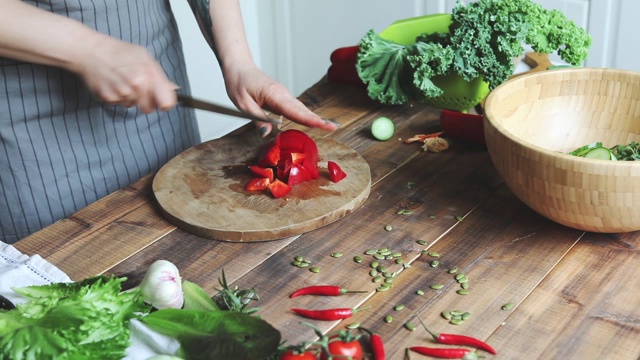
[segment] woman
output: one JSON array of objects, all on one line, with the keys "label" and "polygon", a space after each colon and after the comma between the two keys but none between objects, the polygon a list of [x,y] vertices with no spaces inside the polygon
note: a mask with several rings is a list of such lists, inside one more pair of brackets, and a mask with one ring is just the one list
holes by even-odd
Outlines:
[{"label": "woman", "polygon": [[[157,169],[177,154],[200,141],[193,111],[176,106],[176,89],[188,94],[189,88],[178,33],[168,0],[26,0],[0,0],[0,168],[0,241],[12,243],[62,218]],[[238,0],[193,1],[189,2],[205,35],[217,55],[229,97],[240,110],[262,117],[265,108],[304,125],[333,130],[338,126],[312,113],[280,84],[274,81],[256,67],[247,44]],[[270,124],[258,123],[262,135],[270,133]]]}]

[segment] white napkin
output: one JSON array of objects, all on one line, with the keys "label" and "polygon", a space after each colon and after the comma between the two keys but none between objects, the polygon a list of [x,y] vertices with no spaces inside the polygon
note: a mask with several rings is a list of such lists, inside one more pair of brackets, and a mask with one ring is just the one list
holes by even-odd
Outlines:
[{"label": "white napkin", "polygon": [[[12,288],[63,282],[71,282],[70,278],[62,271],[38,255],[28,256],[18,251],[15,247],[0,241],[0,294],[16,304],[23,303],[27,301],[24,297],[14,292]],[[157,355],[166,354],[175,354],[179,347],[179,343],[174,339],[157,333],[149,329],[140,322],[134,319],[130,325],[132,345],[127,349],[125,360],[138,360],[149,359]]]}]

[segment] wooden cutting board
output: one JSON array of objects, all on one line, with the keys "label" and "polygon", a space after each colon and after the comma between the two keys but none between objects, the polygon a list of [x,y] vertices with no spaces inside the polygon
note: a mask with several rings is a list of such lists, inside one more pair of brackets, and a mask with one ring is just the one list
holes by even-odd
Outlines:
[{"label": "wooden cutting board", "polygon": [[[252,133],[225,137],[202,143],[183,152],[163,166],[156,175],[153,182],[153,191],[160,207],[167,219],[181,229],[206,238],[236,242],[248,242],[274,240],[301,234],[331,223],[349,214],[362,205],[369,195],[371,184],[371,177],[369,165],[354,149],[331,139],[314,138],[318,146],[320,177],[294,186],[292,190],[286,197],[275,199],[268,192],[249,192],[243,188],[253,176],[247,166],[257,164],[257,156],[265,141]],[[336,162],[346,173],[348,177],[337,183],[330,182],[326,165],[329,160]]]}]

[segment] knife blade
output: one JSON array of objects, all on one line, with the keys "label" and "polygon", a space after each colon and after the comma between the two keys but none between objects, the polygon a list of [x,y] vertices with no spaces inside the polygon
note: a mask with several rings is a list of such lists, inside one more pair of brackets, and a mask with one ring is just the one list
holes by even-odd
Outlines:
[{"label": "knife blade", "polygon": [[273,118],[268,116],[266,113],[264,117],[256,116],[241,112],[241,111],[224,106],[206,101],[194,98],[190,96],[182,94],[177,94],[178,101],[181,105],[192,108],[238,117],[255,121],[266,122],[276,125],[281,125],[282,121],[281,118]]}]

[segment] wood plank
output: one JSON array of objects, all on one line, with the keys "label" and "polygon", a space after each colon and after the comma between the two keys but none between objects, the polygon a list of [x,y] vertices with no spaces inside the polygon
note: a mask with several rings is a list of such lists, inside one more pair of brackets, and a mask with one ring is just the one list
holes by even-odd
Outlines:
[{"label": "wood plank", "polygon": [[[510,314],[500,309],[507,302],[519,303],[524,300],[527,296],[575,243],[582,233],[550,222],[536,214],[515,199],[507,189],[501,189],[475,209],[450,231],[430,246],[429,250],[440,254],[438,267],[434,268],[429,264],[435,258],[426,254],[415,259],[410,269],[402,272],[390,291],[375,296],[367,305],[372,305],[377,316],[368,319],[365,314],[354,317],[353,322],[362,322],[363,326],[377,329],[387,340],[390,358],[401,358],[407,346],[417,345],[432,346],[436,345],[420,325],[416,313],[434,332],[457,333],[487,340]],[[469,311],[473,316],[460,325],[453,325],[439,315],[444,311],[453,310]],[[462,289],[452,274],[446,271],[455,266],[469,278],[469,295],[458,295],[457,290]],[[499,351],[512,358],[515,353],[509,344],[492,344]],[[409,332],[402,326],[406,321],[419,326],[415,332]],[[388,314],[394,315],[394,324],[385,324],[381,319]],[[392,307],[400,303],[407,307],[402,312],[393,312]],[[430,289],[431,284],[441,284],[445,287],[440,290]],[[417,290],[423,290],[426,294],[422,296],[415,295]]]},{"label": "wood plank", "polygon": [[[111,223],[81,237],[70,238],[54,252],[47,255],[47,260],[56,265],[73,280],[80,280],[86,277],[103,273],[128,258],[135,254],[175,229],[173,225],[162,218],[156,207],[147,203],[117,219],[113,219]],[[55,244],[62,244],[58,240]]]},{"label": "wood plank", "polygon": [[513,353],[528,354],[531,358],[618,359],[640,359],[640,252],[640,238],[637,233],[614,235],[587,233],[581,240],[505,322],[490,339],[499,347],[509,347]]},{"label": "wood plank", "polygon": [[119,190],[95,202],[73,214],[13,244],[19,251],[29,255],[38,254],[47,259],[55,258],[56,254],[61,251],[71,242],[82,242],[84,237],[110,224],[128,213],[148,204],[152,201],[151,185],[152,175],[148,175],[126,187]]},{"label": "wood plank", "polygon": [[[416,257],[421,249],[415,240],[426,239],[432,241],[458,222],[454,216],[469,212],[485,199],[494,188],[481,181],[467,188],[460,188],[464,180],[480,171],[485,171],[491,165],[486,153],[468,152],[460,155],[456,168],[462,171],[453,171],[452,164],[435,156],[430,158],[437,166],[425,166],[425,159],[414,159],[410,164],[402,167],[372,189],[372,194],[385,193],[385,197],[371,196],[364,206],[343,220],[302,236],[236,281],[232,279],[241,288],[256,287],[262,299],[259,304],[262,316],[283,332],[284,337],[293,343],[314,337],[311,330],[295,324],[298,320],[289,313],[289,307],[325,308],[330,307],[355,307],[364,303],[376,287],[368,275],[368,264],[356,264],[352,259],[354,255],[361,255],[366,249],[386,247],[402,252],[407,258]],[[286,298],[294,289],[307,285],[322,283],[336,284],[352,289],[369,290],[369,294],[332,298],[308,297],[291,300]],[[314,274],[305,269],[294,268],[290,263],[296,255],[302,255],[322,270],[319,274]],[[414,209],[411,215],[396,215],[397,208],[410,206]],[[408,176],[420,176],[414,188],[407,188]],[[376,309],[363,312],[364,317],[375,317]],[[329,255],[336,251],[344,252],[344,256],[337,259]],[[329,330],[335,323],[318,324],[324,330]],[[389,223],[395,228],[388,232],[383,228]],[[466,196],[449,196],[462,191]],[[398,270],[402,265],[396,265],[391,271]],[[436,214],[436,218],[429,218],[430,214]],[[411,166],[422,163],[423,167]]]}]

